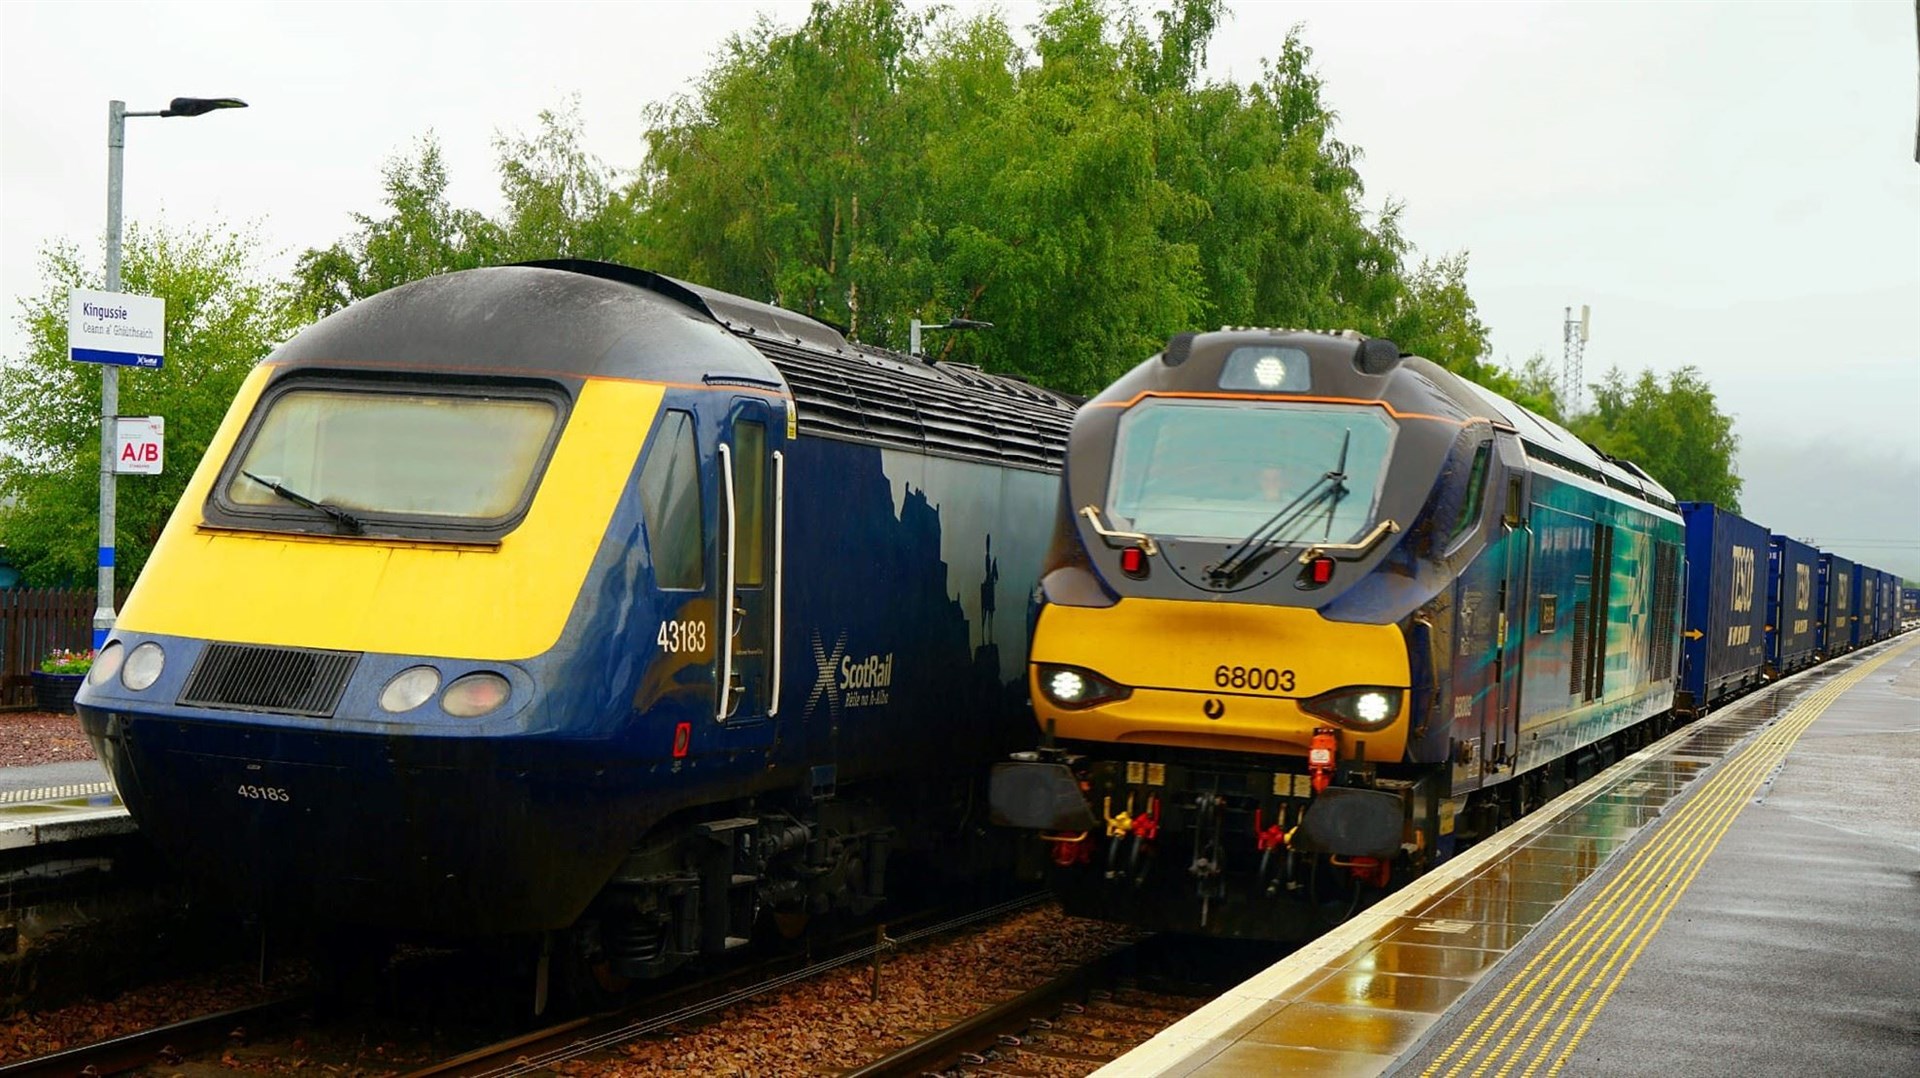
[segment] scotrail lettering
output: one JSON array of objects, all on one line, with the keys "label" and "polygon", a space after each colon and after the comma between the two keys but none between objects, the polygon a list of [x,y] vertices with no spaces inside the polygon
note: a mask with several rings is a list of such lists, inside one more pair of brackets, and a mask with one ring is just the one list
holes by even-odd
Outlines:
[{"label": "scotrail lettering", "polygon": [[888,703],[891,684],[894,657],[891,652],[884,655],[870,655],[860,661],[844,655],[839,664],[839,688],[842,693],[844,706],[853,707],[882,705]]}]

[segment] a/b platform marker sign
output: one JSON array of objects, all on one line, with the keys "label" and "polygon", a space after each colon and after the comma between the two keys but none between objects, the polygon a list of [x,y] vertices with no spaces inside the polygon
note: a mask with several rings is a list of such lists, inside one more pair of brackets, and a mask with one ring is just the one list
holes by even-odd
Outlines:
[{"label": "a/b platform marker sign", "polygon": [[164,458],[164,416],[122,416],[116,418],[115,473],[120,474],[162,474]]},{"label": "a/b platform marker sign", "polygon": [[155,369],[162,367],[164,358],[165,299],[125,293],[72,289],[69,300],[69,359],[76,361]]}]

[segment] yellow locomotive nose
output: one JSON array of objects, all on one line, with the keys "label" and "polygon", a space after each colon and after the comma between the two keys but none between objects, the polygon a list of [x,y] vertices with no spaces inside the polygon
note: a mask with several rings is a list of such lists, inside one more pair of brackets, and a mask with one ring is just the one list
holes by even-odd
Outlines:
[{"label": "yellow locomotive nose", "polygon": [[1060,739],[1305,756],[1316,728],[1341,728],[1348,756],[1375,762],[1398,762],[1405,753],[1409,724],[1407,693],[1410,680],[1407,646],[1398,626],[1329,621],[1312,609],[1247,604],[1132,598],[1101,609],[1050,604],[1041,610],[1032,645],[1029,678],[1037,718]]}]

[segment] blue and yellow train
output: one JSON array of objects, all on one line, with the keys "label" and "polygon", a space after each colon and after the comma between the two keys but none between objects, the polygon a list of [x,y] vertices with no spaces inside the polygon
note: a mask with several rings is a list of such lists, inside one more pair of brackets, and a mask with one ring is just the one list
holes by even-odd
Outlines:
[{"label": "blue and yellow train", "polygon": [[[1667,728],[1767,678],[1795,668],[1891,631],[1891,621],[1857,620],[1861,574],[1810,562],[1806,548],[1709,506],[1681,505],[1633,463],[1605,456],[1540,416],[1375,337],[1286,330],[1236,329],[1179,336],[1084,407],[1073,425],[1054,535],[1038,593],[1029,678],[1042,744],[996,767],[991,793],[997,822],[1034,831],[1048,878],[1071,912],[1238,938],[1297,938],[1569,787]],[[1815,580],[1843,606],[1816,631]]]},{"label": "blue and yellow train", "polygon": [[264,916],[416,934],[564,939],[564,960],[605,980],[648,976],[739,945],[773,914],[869,908],[886,894],[888,862],[908,853],[958,868],[975,852],[987,764],[1024,743],[1025,598],[1039,572],[1073,401],[1013,379],[854,345],[833,327],[790,311],[637,270],[595,263],[561,262],[450,273],[366,299],[304,330],[257,365],[232,404],[77,700],[82,722],[144,834],[214,896]]}]

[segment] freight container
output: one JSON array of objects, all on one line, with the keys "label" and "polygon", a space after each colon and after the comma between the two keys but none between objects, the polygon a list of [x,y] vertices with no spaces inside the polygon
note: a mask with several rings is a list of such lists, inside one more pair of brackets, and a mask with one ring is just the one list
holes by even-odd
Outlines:
[{"label": "freight container", "polygon": [[1766,655],[1769,675],[1777,677],[1796,671],[1815,662],[1817,638],[1816,584],[1819,566],[1819,553],[1814,547],[1784,535],[1773,534],[1770,538],[1767,604]]},{"label": "freight container", "polygon": [[1827,659],[1843,653],[1851,648],[1851,628],[1853,612],[1853,587],[1855,566],[1853,562],[1836,554],[1821,553],[1820,560],[1818,607],[1820,611],[1818,648],[1820,658]]},{"label": "freight container", "polygon": [[1681,509],[1686,529],[1687,595],[1681,678],[1674,705],[1676,714],[1699,715],[1710,706],[1764,680],[1766,663],[1765,565],[1771,536],[1765,527],[1708,503],[1682,502]]}]

